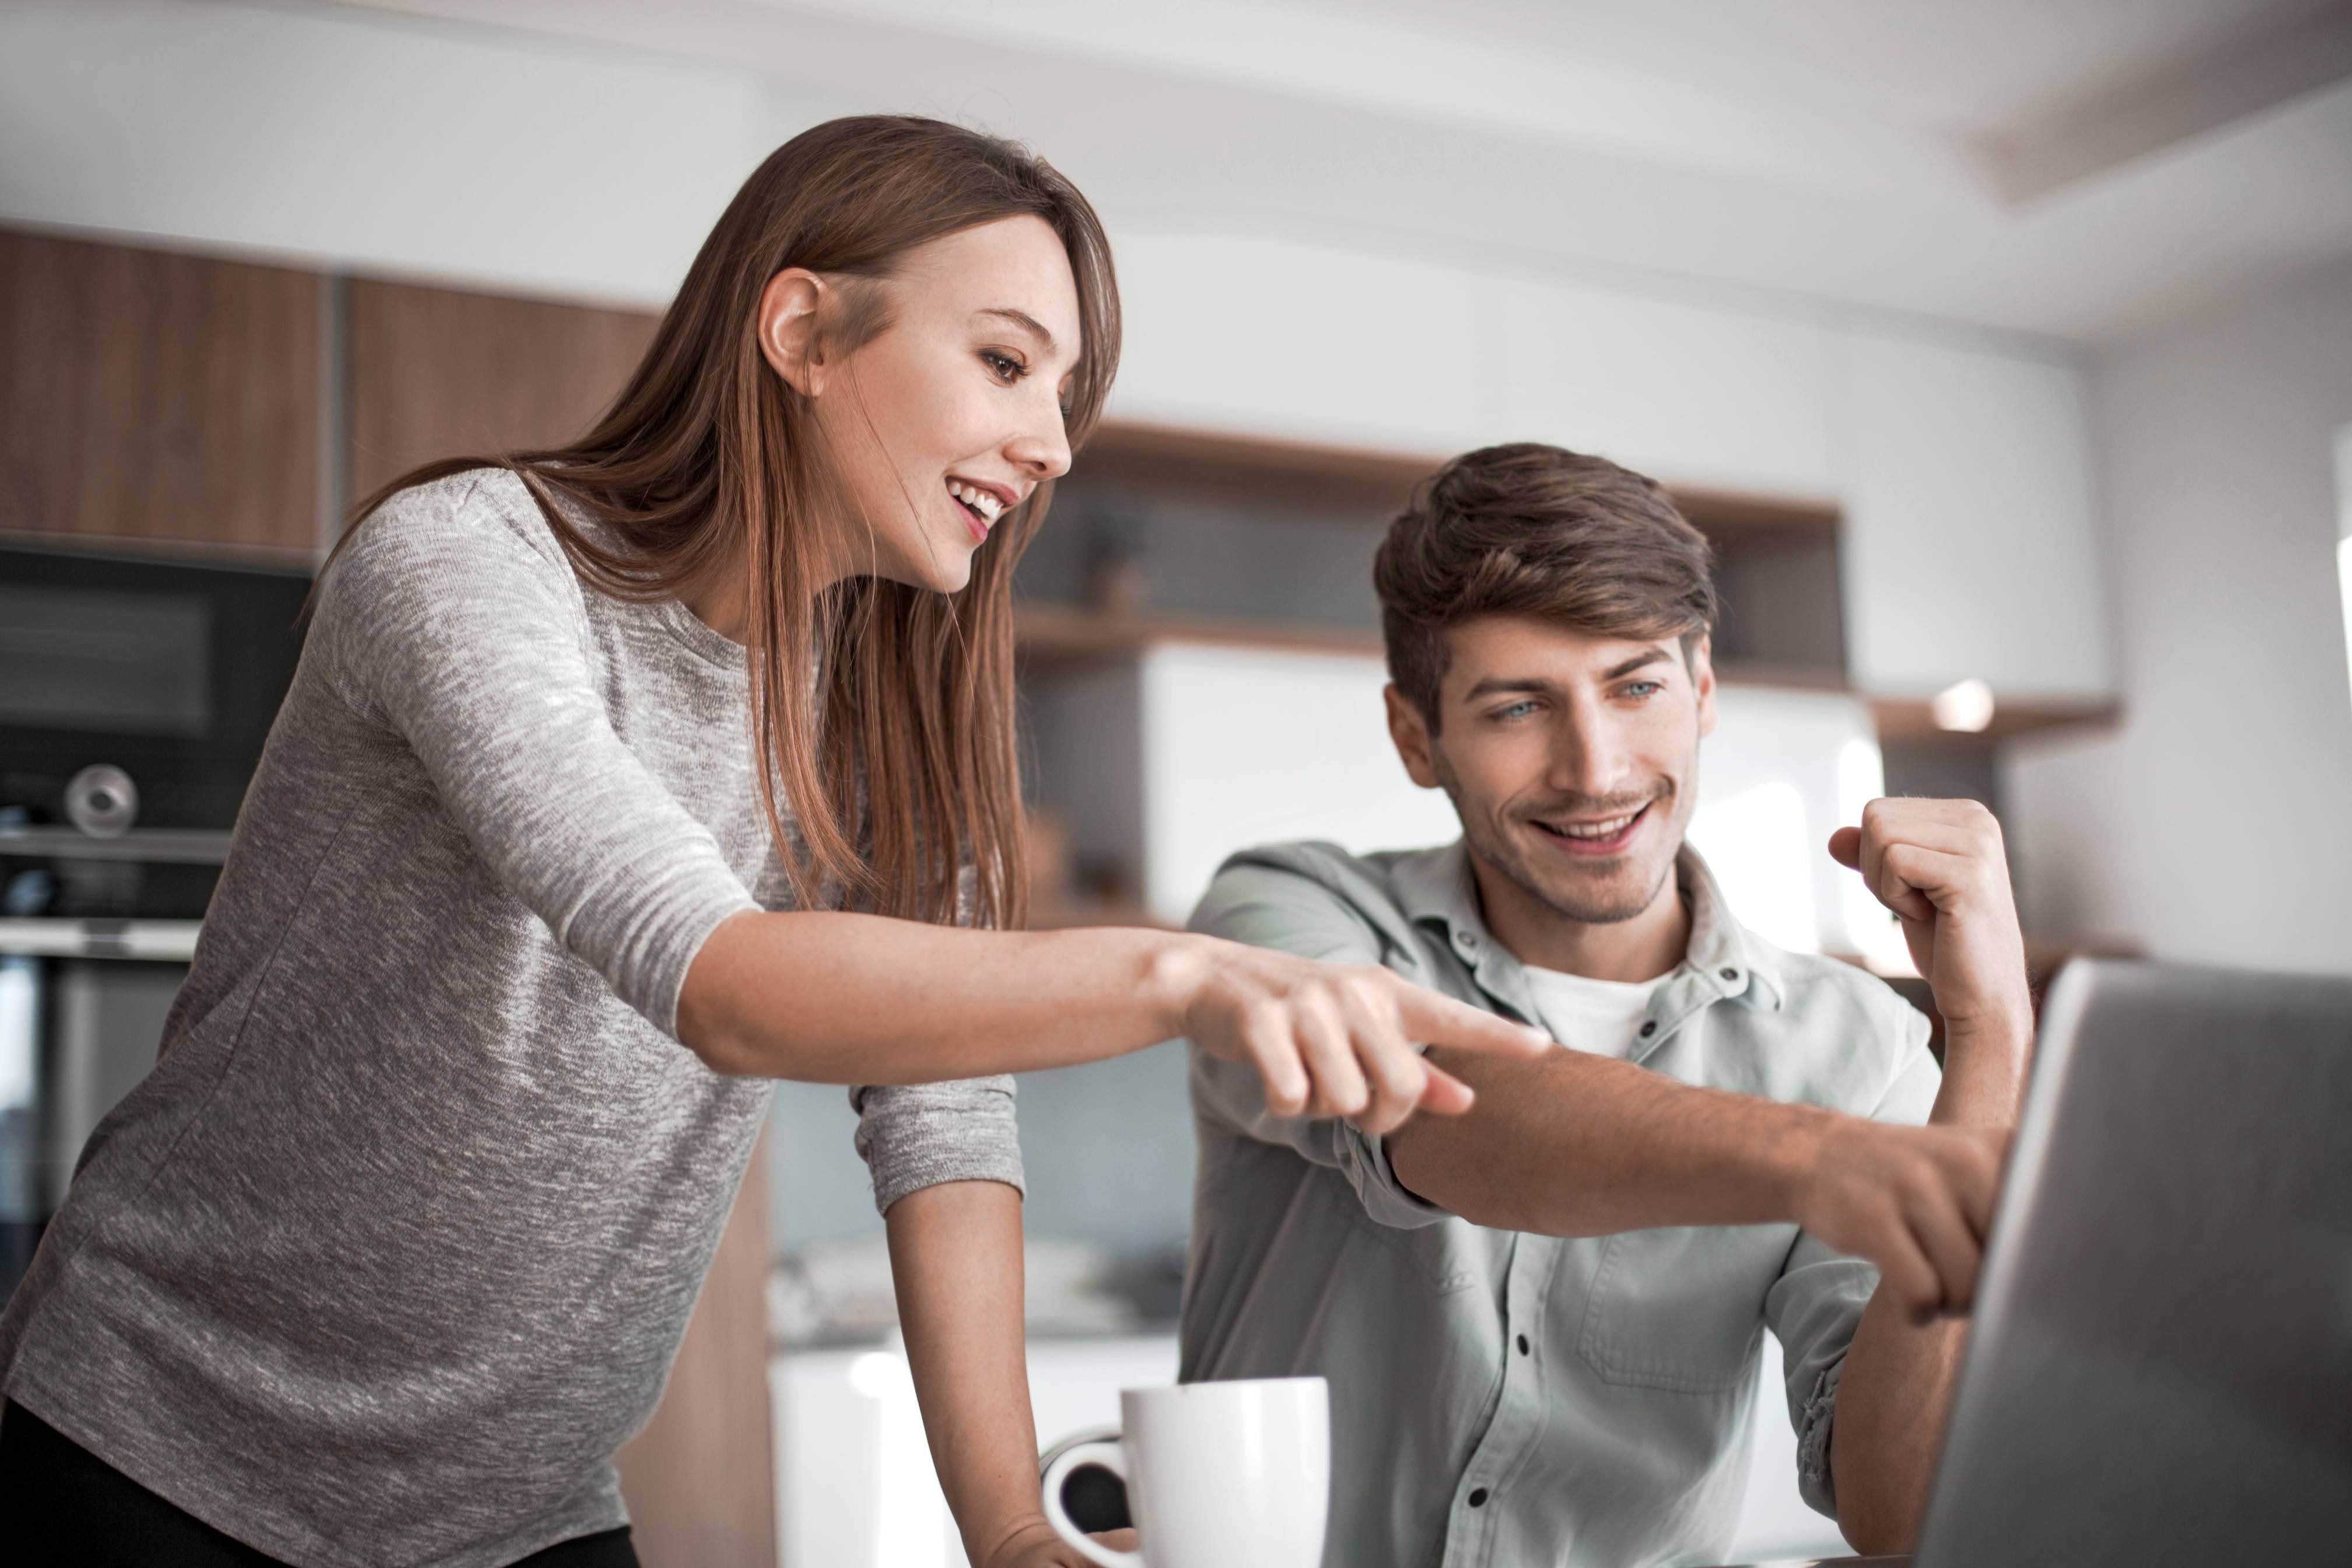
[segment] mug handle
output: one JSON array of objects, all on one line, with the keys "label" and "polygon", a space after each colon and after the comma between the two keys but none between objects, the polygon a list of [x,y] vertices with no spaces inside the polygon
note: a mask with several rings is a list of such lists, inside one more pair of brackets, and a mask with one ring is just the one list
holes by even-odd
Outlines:
[{"label": "mug handle", "polygon": [[1141,1553],[1114,1551],[1093,1541],[1069,1520],[1062,1497],[1064,1484],[1070,1473],[1082,1466],[1099,1465],[1125,1481],[1129,1480],[1121,1442],[1115,1432],[1064,1444],[1050,1458],[1041,1481],[1042,1501],[1046,1519],[1058,1536],[1101,1568],[1145,1568],[1145,1560]]}]

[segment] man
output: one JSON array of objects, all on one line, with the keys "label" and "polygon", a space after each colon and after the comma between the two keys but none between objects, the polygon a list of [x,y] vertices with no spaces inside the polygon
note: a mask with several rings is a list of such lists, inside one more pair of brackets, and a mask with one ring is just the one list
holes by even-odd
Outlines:
[{"label": "man", "polygon": [[1781,952],[1738,926],[1684,834],[1695,803],[1699,745],[1717,717],[1708,633],[1718,613],[1706,543],[1654,483],[1599,458],[1522,444],[1472,452],[1440,472],[1391,527],[1379,554],[1391,737],[1414,783],[1448,793],[1464,830],[1453,847],[1360,857],[1311,842],[1255,848],[1227,862],[1194,917],[1195,929],[1310,956],[1372,964],[1549,1031],[1563,1048],[1513,1063],[1432,1050],[1431,1060],[1477,1091],[1468,1115],[1411,1120],[1391,1089],[1352,1085],[1292,1116],[1267,1106],[1255,1072],[1192,1052],[1192,1080],[1202,1156],[1182,1330],[1184,1380],[1320,1373],[1331,1384],[1335,1468],[1328,1568],[1719,1562],[1737,1522],[1761,1328],[1780,1339],[1803,1493],[1864,1551],[1902,1550],[1915,1532],[1957,1358],[2032,1029],[2022,952],[1997,826],[1974,803],[1880,800],[1829,846],[1895,912],[1948,1025],[1945,1070],[1928,1054],[1928,1022],[1878,980],[1837,961]]}]

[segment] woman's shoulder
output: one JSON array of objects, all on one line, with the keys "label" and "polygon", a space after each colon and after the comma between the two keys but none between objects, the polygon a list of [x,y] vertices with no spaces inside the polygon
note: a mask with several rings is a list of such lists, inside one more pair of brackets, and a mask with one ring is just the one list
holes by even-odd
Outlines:
[{"label": "woman's shoulder", "polygon": [[492,466],[454,472],[395,491],[353,526],[352,533],[337,552],[321,586],[320,611],[338,599],[382,600],[415,593],[549,596],[581,609],[581,591],[569,558],[529,487],[515,471]]},{"label": "woman's shoulder", "polygon": [[422,550],[436,553],[482,552],[513,554],[516,545],[569,575],[569,561],[527,482],[513,469],[487,466],[452,473],[395,491],[359,523],[346,553],[404,553]]}]

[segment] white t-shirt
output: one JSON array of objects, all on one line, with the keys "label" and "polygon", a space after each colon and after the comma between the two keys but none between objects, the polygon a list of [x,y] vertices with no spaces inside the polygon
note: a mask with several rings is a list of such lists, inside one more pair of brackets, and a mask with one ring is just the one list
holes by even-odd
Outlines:
[{"label": "white t-shirt", "polygon": [[1655,991],[1667,976],[1639,983],[1609,982],[1528,965],[1523,972],[1538,1017],[1559,1045],[1622,1058],[1629,1056]]}]

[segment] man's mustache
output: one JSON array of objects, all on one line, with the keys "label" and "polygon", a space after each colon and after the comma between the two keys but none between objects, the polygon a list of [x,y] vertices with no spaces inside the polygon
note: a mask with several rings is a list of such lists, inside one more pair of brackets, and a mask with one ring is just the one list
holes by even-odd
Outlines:
[{"label": "man's mustache", "polygon": [[1519,808],[1514,815],[1523,820],[1566,816],[1606,817],[1627,815],[1671,797],[1675,792],[1672,783],[1664,783],[1649,792],[1604,796],[1577,795],[1563,796],[1541,805]]}]

